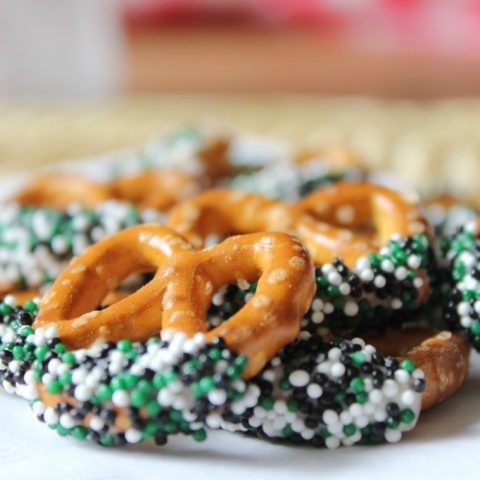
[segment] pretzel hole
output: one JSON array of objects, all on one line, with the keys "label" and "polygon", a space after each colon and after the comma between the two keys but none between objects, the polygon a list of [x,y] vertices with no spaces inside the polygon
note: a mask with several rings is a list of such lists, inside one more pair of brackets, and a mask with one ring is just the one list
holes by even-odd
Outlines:
[{"label": "pretzel hole", "polygon": [[234,284],[226,284],[219,288],[212,296],[211,304],[206,315],[206,323],[208,329],[214,328],[227,320],[231,316],[238,312],[255,293],[257,288],[257,281],[251,282],[245,280],[241,280]]}]

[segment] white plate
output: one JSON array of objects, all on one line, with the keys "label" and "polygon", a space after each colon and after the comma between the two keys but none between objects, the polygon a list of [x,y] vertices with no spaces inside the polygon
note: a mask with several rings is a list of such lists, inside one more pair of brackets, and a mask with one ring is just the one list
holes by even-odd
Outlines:
[{"label": "white plate", "polygon": [[148,443],[134,447],[109,449],[59,436],[37,421],[24,400],[0,392],[0,479],[75,480],[171,479],[213,480],[256,479],[268,480],[295,479],[388,479],[479,479],[480,435],[480,355],[473,353],[470,376],[460,393],[443,404],[421,415],[418,426],[398,444],[369,447],[351,447],[332,450],[284,446],[223,432],[212,432],[204,443],[197,443],[186,437],[173,437],[167,446],[160,448]]}]

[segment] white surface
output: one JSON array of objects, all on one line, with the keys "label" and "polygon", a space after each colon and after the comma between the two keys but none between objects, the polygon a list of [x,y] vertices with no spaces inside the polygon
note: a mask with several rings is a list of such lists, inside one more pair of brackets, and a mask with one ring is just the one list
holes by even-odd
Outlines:
[{"label": "white surface", "polygon": [[125,448],[105,448],[89,443],[61,437],[36,420],[26,401],[8,395],[0,390],[0,480],[122,480],[127,479],[226,480],[245,479],[250,480],[345,479],[360,480],[364,478],[384,480],[401,479],[470,480],[479,478],[480,434],[480,355],[472,353],[472,367],[468,381],[455,397],[421,415],[418,426],[398,444],[372,447],[345,447],[334,451],[304,447],[296,447],[273,444],[231,433],[210,432],[206,442],[200,443],[183,436],[172,437],[165,447],[157,447],[151,443]]},{"label": "white surface", "polygon": [[480,445],[480,355],[473,355],[471,376],[460,393],[445,403],[421,415],[419,425],[398,444],[373,447],[350,447],[332,451],[321,449],[276,445],[230,433],[211,432],[206,442],[198,443],[187,437],[174,437],[164,448],[149,444],[126,448],[105,448],[67,438],[60,437],[46,426],[37,421],[24,400],[1,393],[0,398],[0,479],[5,480],[29,479],[42,480],[93,480],[156,479],[228,480],[243,479],[282,480],[327,478],[331,480],[345,478],[358,480],[365,478],[386,480],[395,479],[478,479],[478,449]]}]

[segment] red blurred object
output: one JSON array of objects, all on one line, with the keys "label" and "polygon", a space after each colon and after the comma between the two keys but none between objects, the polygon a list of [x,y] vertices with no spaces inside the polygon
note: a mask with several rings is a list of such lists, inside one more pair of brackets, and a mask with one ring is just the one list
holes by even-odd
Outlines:
[{"label": "red blurred object", "polygon": [[[380,94],[409,95],[410,89],[413,96],[480,93],[480,1],[395,0],[133,0],[125,3],[125,22],[134,42],[143,43],[150,56],[150,66],[157,61],[171,60],[171,54],[164,49],[176,50],[176,55],[185,55],[185,66],[179,59],[173,62],[182,74],[199,80],[198,89],[203,90],[228,90],[228,81],[234,90],[273,90],[320,91],[328,93],[374,93],[377,88]],[[157,71],[159,88],[195,90],[195,82]],[[193,66],[198,62],[198,55],[205,55],[205,67],[218,73],[209,88],[207,78],[188,68],[188,55]],[[254,75],[242,77],[244,69],[255,68],[260,76],[271,75],[271,81],[254,80]],[[138,82],[138,78],[132,82],[139,90],[152,89],[155,82]],[[244,62],[243,69],[237,70],[234,62]],[[314,62],[322,62],[323,66],[313,66]],[[157,37],[156,49],[151,45]],[[192,42],[189,49],[186,42]]]}]

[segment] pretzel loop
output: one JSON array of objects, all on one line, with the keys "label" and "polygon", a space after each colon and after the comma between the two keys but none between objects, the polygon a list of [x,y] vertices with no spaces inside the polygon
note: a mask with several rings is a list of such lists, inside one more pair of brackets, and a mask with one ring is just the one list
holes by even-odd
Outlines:
[{"label": "pretzel loop", "polygon": [[[63,342],[70,348],[80,348],[88,345],[98,338],[115,341],[125,338],[132,340],[144,340],[165,329],[183,332],[190,336],[198,332],[207,332],[207,340],[222,336],[229,346],[250,359],[245,373],[246,377],[256,374],[279,349],[294,339],[300,329],[300,320],[309,307],[315,290],[313,265],[307,252],[298,240],[288,235],[279,233],[263,233],[234,237],[213,248],[196,252],[188,242],[170,229],[155,225],[144,225],[129,228],[89,248],[83,256],[74,260],[58,279],[42,301],[34,327],[56,325]],[[258,287],[254,296],[234,315],[220,326],[208,332],[205,323],[205,316],[213,294],[223,285],[240,280],[253,281],[258,279]],[[153,280],[133,294],[101,311],[93,310],[108,293],[130,274],[155,270]]]},{"label": "pretzel loop", "polygon": [[341,182],[333,186],[315,192],[294,204],[288,204],[266,198],[260,195],[222,190],[210,190],[179,204],[171,210],[167,224],[184,235],[199,247],[210,234],[223,235],[248,233],[254,231],[283,231],[297,235],[306,245],[316,264],[320,265],[330,261],[337,256],[341,257],[347,266],[353,266],[358,259],[372,251],[377,251],[395,234],[407,236],[425,232],[426,227],[418,209],[397,193],[382,187],[367,183]]}]

